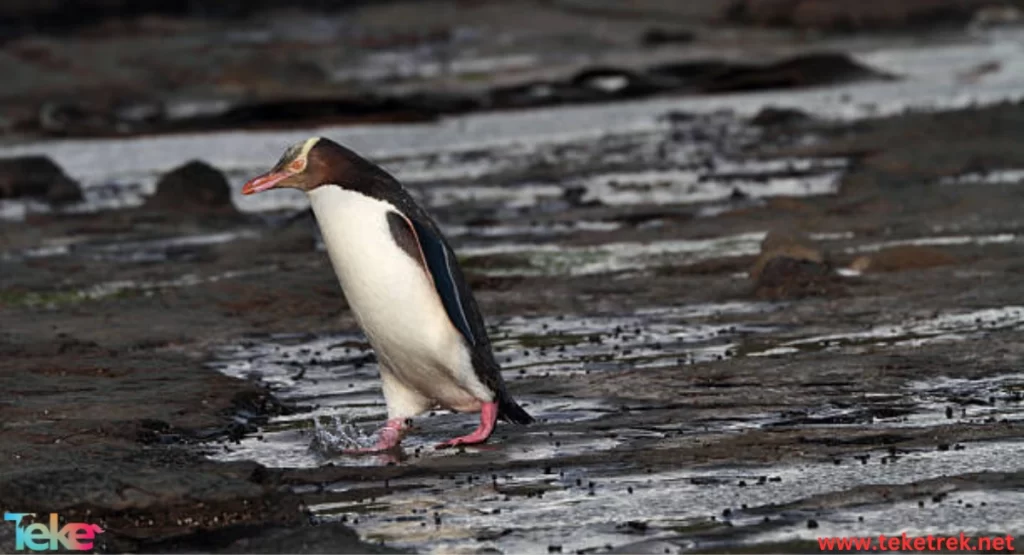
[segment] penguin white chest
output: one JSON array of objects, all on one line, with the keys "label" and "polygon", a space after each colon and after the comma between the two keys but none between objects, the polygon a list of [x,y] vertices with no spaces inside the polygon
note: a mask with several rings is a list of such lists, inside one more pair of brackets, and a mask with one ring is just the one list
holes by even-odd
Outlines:
[{"label": "penguin white chest", "polygon": [[384,379],[396,378],[405,386],[428,398],[452,407],[464,404],[466,380],[473,377],[472,366],[461,336],[450,320],[429,276],[420,263],[398,245],[392,236],[387,213],[398,211],[386,202],[332,185],[323,185],[308,193],[333,267],[352,310],[380,359]]}]

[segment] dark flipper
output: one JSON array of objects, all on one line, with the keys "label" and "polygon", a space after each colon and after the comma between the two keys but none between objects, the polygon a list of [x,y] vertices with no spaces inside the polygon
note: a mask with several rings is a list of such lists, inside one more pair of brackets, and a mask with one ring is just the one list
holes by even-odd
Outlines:
[{"label": "dark flipper", "polygon": [[461,291],[457,283],[453,268],[456,263],[454,259],[454,254],[450,252],[445,243],[428,228],[413,221],[413,226],[428,270],[434,281],[435,287],[441,299],[443,305],[451,321],[461,333],[471,347],[477,345],[478,341],[471,328]]}]

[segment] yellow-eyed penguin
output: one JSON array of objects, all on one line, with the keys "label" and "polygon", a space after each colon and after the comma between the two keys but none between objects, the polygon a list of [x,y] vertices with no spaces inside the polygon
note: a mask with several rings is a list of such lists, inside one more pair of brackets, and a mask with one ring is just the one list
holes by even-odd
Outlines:
[{"label": "yellow-eyed penguin", "polygon": [[453,252],[434,221],[390,174],[348,149],[328,139],[314,137],[289,148],[272,170],[247,182],[241,192],[247,195],[274,188],[295,188],[307,193],[330,259],[350,308],[377,355],[389,419],[372,451],[384,451],[398,446],[410,418],[437,407],[460,412],[481,412],[480,425],[473,433],[438,444],[438,448],[486,442],[499,418],[517,424],[530,424],[534,419],[516,403],[507,390],[491,348],[482,317]]}]

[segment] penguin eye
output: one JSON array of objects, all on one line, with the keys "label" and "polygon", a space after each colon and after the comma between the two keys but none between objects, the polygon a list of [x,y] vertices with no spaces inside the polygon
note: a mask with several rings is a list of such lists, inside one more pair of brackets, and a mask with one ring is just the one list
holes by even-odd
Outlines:
[{"label": "penguin eye", "polygon": [[289,169],[298,172],[303,171],[305,163],[300,159],[297,160],[295,160],[289,164]]}]

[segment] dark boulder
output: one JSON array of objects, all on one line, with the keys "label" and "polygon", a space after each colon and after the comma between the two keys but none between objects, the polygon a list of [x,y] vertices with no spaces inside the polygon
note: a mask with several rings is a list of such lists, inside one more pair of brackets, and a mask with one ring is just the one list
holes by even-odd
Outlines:
[{"label": "dark boulder", "polygon": [[765,127],[786,127],[804,123],[812,119],[805,111],[792,108],[768,106],[761,110],[752,118],[751,123],[758,126]]},{"label": "dark boulder", "polygon": [[767,234],[761,245],[761,253],[749,271],[750,278],[756,282],[760,280],[763,270],[770,261],[776,258],[787,258],[812,262],[816,264],[825,264],[825,255],[806,235],[794,230],[774,230]]},{"label": "dark boulder", "polygon": [[57,204],[81,201],[83,197],[78,183],[67,176],[59,166],[46,156],[25,156],[16,158],[0,159],[0,199],[24,198],[22,197],[44,199]]},{"label": "dark boulder", "polygon": [[157,185],[156,192],[145,201],[144,208],[153,210],[170,211],[184,211],[210,213],[214,212],[233,213],[238,212],[232,203],[230,187],[223,173],[205,162],[193,160],[163,175]]},{"label": "dark boulder", "polygon": [[1003,4],[986,0],[741,0],[735,0],[728,11],[728,19],[735,22],[765,26],[778,26],[835,31],[856,31],[886,29],[932,28],[937,24],[955,25],[969,22],[979,9],[995,4]]},{"label": "dark boulder", "polygon": [[663,77],[678,79],[682,88],[701,93],[720,93],[807,87],[867,80],[891,80],[895,77],[861,63],[846,53],[836,52],[809,52],[764,65],[716,60],[692,61],[662,64],[649,68],[648,74]]},{"label": "dark boulder", "polygon": [[567,81],[566,85],[584,91],[589,91],[608,98],[630,98],[644,96],[672,89],[677,84],[671,80],[648,75],[644,73],[612,67],[602,66],[596,66],[579,71]]},{"label": "dark boulder", "polygon": [[763,240],[761,254],[750,271],[750,277],[755,282],[754,297],[765,300],[786,300],[817,296],[836,296],[844,293],[841,279],[833,270],[824,253],[818,248],[803,234],[793,231],[773,231]]},{"label": "dark boulder", "polygon": [[649,29],[640,37],[640,45],[647,47],[659,47],[664,45],[679,44],[687,44],[692,43],[695,39],[695,35],[692,31],[685,29],[671,29],[658,27]]},{"label": "dark boulder", "polygon": [[833,297],[841,295],[845,290],[842,286],[839,276],[834,273],[829,265],[811,260],[790,258],[785,256],[778,256],[769,260],[764,266],[756,283],[754,294],[760,300],[788,300],[819,296]]}]

